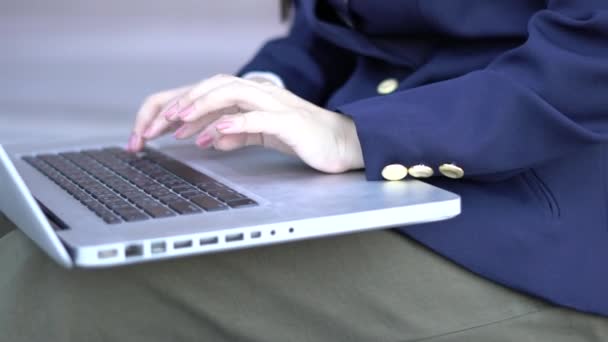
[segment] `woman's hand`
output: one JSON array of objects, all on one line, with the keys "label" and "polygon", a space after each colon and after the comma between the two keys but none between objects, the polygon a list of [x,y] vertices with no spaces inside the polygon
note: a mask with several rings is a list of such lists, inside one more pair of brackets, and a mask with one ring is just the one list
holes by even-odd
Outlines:
[{"label": "woman's hand", "polygon": [[137,114],[133,130],[127,146],[128,150],[133,152],[140,151],[143,147],[145,142],[146,136],[151,136],[149,133],[155,132],[154,136],[158,136],[169,131],[170,129],[175,127],[161,117],[158,116],[176,103],[177,99],[189,91],[193,86],[184,87],[168,90],[151,95],[143,102]]},{"label": "woman's hand", "polygon": [[204,148],[212,146],[219,150],[231,150],[250,145],[260,145],[297,156],[310,166],[323,172],[338,173],[363,167],[363,158],[354,123],[351,119],[343,115],[324,109],[302,99],[286,90],[268,83],[260,83],[226,75],[219,75],[201,82],[184,93],[156,117],[155,121],[144,135],[145,139],[152,139],[162,134],[172,124],[178,123],[181,125],[174,134],[177,139],[185,139],[198,133],[197,144]]}]

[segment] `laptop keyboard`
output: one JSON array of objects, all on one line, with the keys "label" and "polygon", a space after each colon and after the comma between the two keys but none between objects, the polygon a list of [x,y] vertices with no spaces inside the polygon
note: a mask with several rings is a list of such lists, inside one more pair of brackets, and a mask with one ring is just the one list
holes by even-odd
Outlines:
[{"label": "laptop keyboard", "polygon": [[129,153],[119,148],[107,148],[99,150],[87,150],[54,154],[47,154],[23,157],[25,161],[41,172],[79,201],[108,224],[113,224],[212,211],[226,210],[258,205],[255,201],[207,175],[157,151],[147,148],[144,152],[136,154]]}]

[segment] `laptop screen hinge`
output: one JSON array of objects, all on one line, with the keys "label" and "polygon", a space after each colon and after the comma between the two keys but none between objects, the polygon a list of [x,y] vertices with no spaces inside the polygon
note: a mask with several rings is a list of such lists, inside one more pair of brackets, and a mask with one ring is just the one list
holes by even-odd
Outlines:
[{"label": "laptop screen hinge", "polygon": [[36,199],[37,204],[38,204],[42,211],[44,213],[52,227],[55,231],[64,230],[68,230],[69,226],[43,204],[38,200]]}]

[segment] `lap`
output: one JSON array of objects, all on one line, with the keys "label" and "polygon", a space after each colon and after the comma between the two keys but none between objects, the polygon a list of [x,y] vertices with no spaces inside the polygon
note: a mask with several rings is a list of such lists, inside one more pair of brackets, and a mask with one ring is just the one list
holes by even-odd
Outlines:
[{"label": "lap", "polygon": [[469,341],[476,336],[483,340],[492,335],[494,341],[527,340],[516,333],[521,330],[540,341],[536,333],[559,342],[564,317],[571,323],[579,319],[587,335],[606,328],[606,320],[561,309],[486,281],[447,261],[414,242],[389,231],[379,231],[335,237],[102,270],[64,270],[52,262],[17,230],[0,239],[0,331],[10,331],[11,340],[88,341],[125,340],[133,341],[200,340],[223,341],[402,341],[424,339],[447,341]]},{"label": "lap", "polygon": [[0,212],[0,238],[7,234],[11,231],[15,229],[16,229],[12,222],[9,221],[1,211]]}]

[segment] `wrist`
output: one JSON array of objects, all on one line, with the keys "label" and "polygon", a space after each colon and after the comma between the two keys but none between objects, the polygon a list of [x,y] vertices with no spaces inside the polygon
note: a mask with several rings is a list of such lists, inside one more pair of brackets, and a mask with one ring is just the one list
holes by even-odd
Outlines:
[{"label": "wrist", "polygon": [[362,150],[357,131],[355,123],[350,117],[344,116],[341,115],[345,122],[343,126],[344,128],[343,138],[344,140],[344,155],[343,157],[345,165],[346,170],[358,170],[364,168],[364,162]]}]

